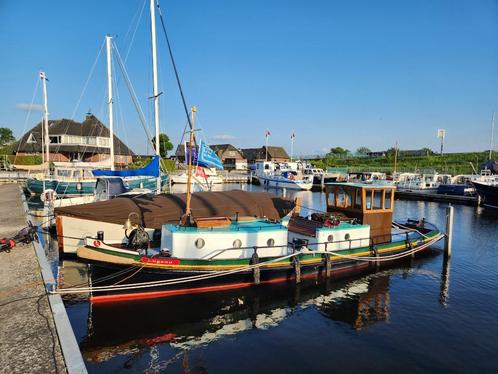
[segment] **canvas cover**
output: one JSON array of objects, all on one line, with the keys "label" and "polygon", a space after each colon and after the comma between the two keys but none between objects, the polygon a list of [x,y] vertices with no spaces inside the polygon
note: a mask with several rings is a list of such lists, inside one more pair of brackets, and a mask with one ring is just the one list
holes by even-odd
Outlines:
[{"label": "canvas cover", "polygon": [[[139,216],[143,227],[158,229],[165,223],[178,223],[185,211],[186,193],[181,194],[174,194],[144,195],[136,197],[118,197],[111,200],[67,207],[56,208],[54,214],[110,223],[123,224],[131,212],[136,212]],[[278,220],[290,212],[294,205],[292,201],[266,192],[250,192],[238,190],[219,192],[200,192],[192,194],[191,209],[193,218],[229,216],[233,218],[237,213],[241,216],[252,216],[260,218],[266,217],[273,220]],[[134,223],[136,217],[132,217]]]}]

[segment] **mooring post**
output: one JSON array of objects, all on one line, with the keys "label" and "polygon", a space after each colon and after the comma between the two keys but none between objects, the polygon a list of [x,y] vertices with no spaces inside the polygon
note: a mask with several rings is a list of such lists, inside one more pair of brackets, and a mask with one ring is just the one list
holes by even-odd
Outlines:
[{"label": "mooring post", "polygon": [[451,256],[452,248],[452,244],[453,222],[454,210],[453,206],[449,205],[446,209],[446,231],[444,247],[445,251],[445,256],[449,257]]}]

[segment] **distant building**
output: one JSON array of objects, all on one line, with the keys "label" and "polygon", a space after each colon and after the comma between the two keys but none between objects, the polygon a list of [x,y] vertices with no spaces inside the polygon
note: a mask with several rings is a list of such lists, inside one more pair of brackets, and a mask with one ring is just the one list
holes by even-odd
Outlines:
[{"label": "distant building", "polygon": [[[49,161],[79,161],[94,162],[103,161],[110,158],[110,130],[92,114],[86,116],[85,120],[81,123],[69,119],[49,120]],[[20,155],[40,154],[42,151],[42,124],[41,122],[23,135],[14,147],[15,154]],[[118,137],[114,135],[114,140],[115,164],[127,165],[132,162],[133,153]]]},{"label": "distant building", "polygon": [[386,151],[375,151],[373,152],[368,152],[367,155],[369,157],[386,157],[387,153]]},{"label": "distant building", "polygon": [[[264,161],[266,158],[266,146],[262,146],[261,148],[249,148],[241,150],[247,160],[247,164],[252,164],[258,161]],[[281,162],[287,162],[291,159],[283,147],[275,146],[268,146],[268,161]]]},{"label": "distant building", "polygon": [[247,169],[247,160],[241,150],[237,149],[237,148],[230,144],[220,144],[216,145],[210,145],[210,147],[218,156],[221,160],[226,170],[227,169],[243,170]]},{"label": "distant building", "polygon": [[[225,169],[229,170],[234,169],[239,170],[243,170],[247,169],[247,161],[242,152],[231,144],[221,144],[217,145],[211,145],[209,146],[218,156],[221,160]],[[175,154],[177,161],[181,163],[185,163],[185,148],[184,144],[178,144]],[[187,141],[187,147],[189,144]]]}]

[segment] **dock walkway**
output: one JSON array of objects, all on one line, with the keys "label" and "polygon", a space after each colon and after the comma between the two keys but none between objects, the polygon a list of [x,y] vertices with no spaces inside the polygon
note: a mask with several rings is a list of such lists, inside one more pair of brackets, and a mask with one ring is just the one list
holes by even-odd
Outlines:
[{"label": "dock walkway", "polygon": [[[16,246],[10,253],[0,252],[0,313],[2,317],[0,325],[0,373],[32,373],[36,372],[45,373],[65,373],[66,369],[52,315],[41,274],[39,264],[33,246],[29,244]],[[14,184],[0,185],[0,238],[13,236],[21,229],[26,226],[26,219],[21,200],[19,186]]]}]

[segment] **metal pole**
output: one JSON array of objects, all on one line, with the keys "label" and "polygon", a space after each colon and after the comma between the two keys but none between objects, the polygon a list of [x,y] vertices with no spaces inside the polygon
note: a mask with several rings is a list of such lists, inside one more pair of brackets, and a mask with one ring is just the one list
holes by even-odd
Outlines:
[{"label": "metal pole", "polygon": [[192,171],[193,173],[192,166],[192,155],[194,147],[194,136],[195,116],[196,108],[194,105],[191,110],[191,129],[190,133],[189,146],[190,150],[188,159],[187,178],[187,187],[186,206],[186,210],[185,215],[188,220],[191,213],[190,209],[191,197],[191,193]]},{"label": "metal pole", "polygon": [[109,120],[110,140],[110,152],[111,170],[114,170],[114,136],[113,113],[113,102],[112,79],[112,57],[111,53],[112,43],[112,37],[106,34],[106,41],[107,63],[107,70],[108,92],[108,116]]},{"label": "metal pole", "polygon": [[495,119],[495,112],[493,112],[492,117],[492,127],[491,136],[490,145],[489,156],[489,160],[493,159],[492,158],[492,154],[493,146],[494,137]]},{"label": "metal pole", "polygon": [[268,136],[269,138],[268,129],[265,135],[265,160],[267,163],[268,159]]},{"label": "metal pole", "polygon": [[295,135],[293,130],[291,137],[291,151],[290,160],[292,163],[293,159],[293,155],[294,141]]},{"label": "metal pole", "polygon": [[50,162],[49,153],[49,142],[48,119],[48,100],[47,93],[46,80],[46,76],[45,72],[41,71],[40,73],[40,77],[42,81],[43,90],[44,104],[44,139],[46,156],[45,159],[48,164]]},{"label": "metal pole", "polygon": [[[155,145],[156,155],[160,156],[160,150],[159,133],[160,129],[159,124],[159,96],[158,87],[157,64],[157,57],[156,34],[155,11],[155,0],[150,0],[150,7],[151,29],[152,62],[153,78],[153,89],[154,111],[155,137]],[[157,193],[159,193],[161,188],[161,179],[160,175],[157,179]]]},{"label": "metal pole", "polygon": [[445,256],[450,257],[452,252],[452,241],[453,225],[454,209],[451,205],[446,208],[446,231],[445,240],[444,244]]}]

